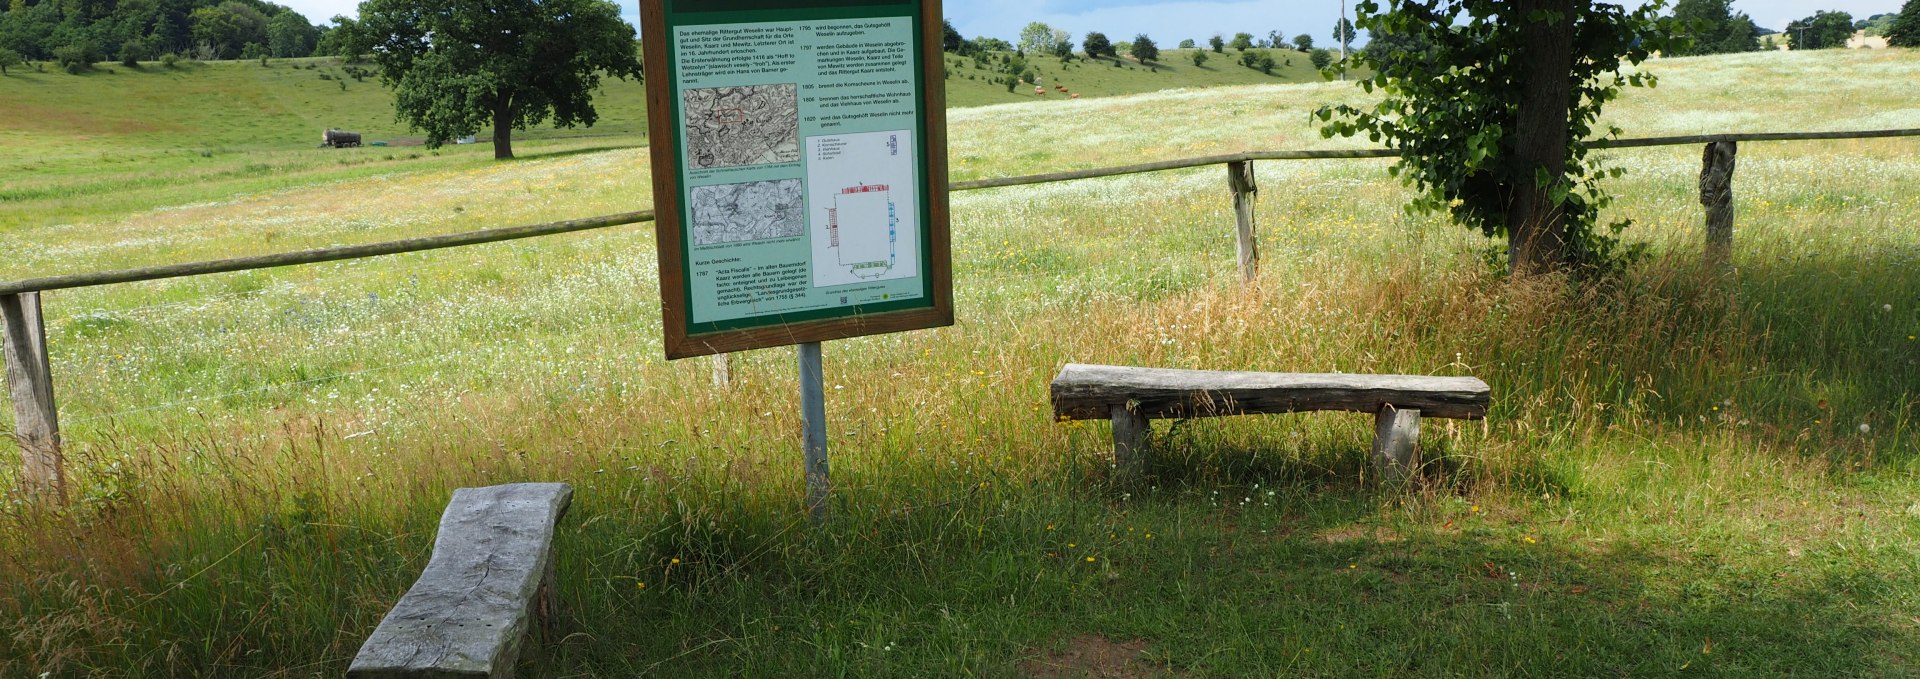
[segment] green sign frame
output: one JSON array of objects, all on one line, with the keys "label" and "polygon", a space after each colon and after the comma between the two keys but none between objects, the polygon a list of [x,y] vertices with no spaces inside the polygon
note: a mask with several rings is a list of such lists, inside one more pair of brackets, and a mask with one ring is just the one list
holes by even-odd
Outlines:
[{"label": "green sign frame", "polygon": [[670,359],[953,325],[941,13],[938,0],[641,0],[641,8],[665,352]]}]

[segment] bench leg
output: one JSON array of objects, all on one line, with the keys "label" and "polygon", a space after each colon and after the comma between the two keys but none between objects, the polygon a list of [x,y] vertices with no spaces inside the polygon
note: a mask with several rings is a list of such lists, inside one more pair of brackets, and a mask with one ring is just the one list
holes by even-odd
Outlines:
[{"label": "bench leg", "polygon": [[1125,405],[1114,405],[1111,409],[1111,417],[1114,440],[1114,454],[1119,477],[1130,479],[1138,479],[1144,470],[1144,452],[1149,426],[1147,418],[1141,413]]},{"label": "bench leg", "polygon": [[1390,484],[1406,480],[1420,465],[1418,445],[1421,411],[1416,409],[1398,409],[1389,404],[1382,407],[1376,416],[1376,434],[1372,449],[1372,459],[1377,473]]}]

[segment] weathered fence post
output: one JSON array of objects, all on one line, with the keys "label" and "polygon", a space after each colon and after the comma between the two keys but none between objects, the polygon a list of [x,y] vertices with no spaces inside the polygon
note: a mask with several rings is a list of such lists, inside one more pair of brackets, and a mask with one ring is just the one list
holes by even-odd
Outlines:
[{"label": "weathered fence post", "polygon": [[1244,282],[1253,282],[1257,276],[1258,260],[1258,248],[1255,229],[1254,202],[1258,191],[1251,162],[1242,160],[1228,163],[1230,189],[1233,194],[1233,204],[1236,217],[1239,265]]},{"label": "weathered fence post", "polygon": [[730,388],[730,354],[724,353],[711,355],[712,383],[715,388],[722,389]]},{"label": "weathered fence post", "polygon": [[14,432],[22,453],[23,467],[22,477],[29,491],[36,494],[51,494],[57,501],[65,501],[64,474],[57,415],[38,291],[0,296],[0,316],[4,316],[4,335],[0,337],[6,365],[6,378],[15,413]]},{"label": "weathered fence post", "polygon": [[1707,143],[1703,155],[1703,165],[1699,179],[1700,201],[1706,211],[1706,245],[1705,256],[1709,263],[1723,265],[1731,261],[1732,236],[1734,215],[1732,196],[1732,181],[1736,163],[1737,143],[1731,140]]}]

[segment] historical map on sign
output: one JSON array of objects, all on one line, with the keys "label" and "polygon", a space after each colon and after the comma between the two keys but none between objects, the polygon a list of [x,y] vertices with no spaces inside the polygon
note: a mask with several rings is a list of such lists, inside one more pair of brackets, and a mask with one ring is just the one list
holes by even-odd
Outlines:
[{"label": "historical map on sign", "polygon": [[805,228],[802,182],[797,179],[692,187],[690,197],[694,244],[700,245],[802,236]]},{"label": "historical map on sign", "polygon": [[690,89],[684,91],[683,113],[686,127],[686,147],[691,168],[715,168],[797,162],[800,158],[796,85],[787,84]]}]

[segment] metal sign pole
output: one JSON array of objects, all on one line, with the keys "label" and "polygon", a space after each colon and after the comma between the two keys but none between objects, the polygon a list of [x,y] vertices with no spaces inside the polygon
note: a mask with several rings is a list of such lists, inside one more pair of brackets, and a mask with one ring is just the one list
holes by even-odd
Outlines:
[{"label": "metal sign pole", "polygon": [[805,505],[809,519],[816,526],[823,525],[828,519],[829,470],[828,466],[821,342],[807,342],[798,345],[798,356],[806,494]]}]

